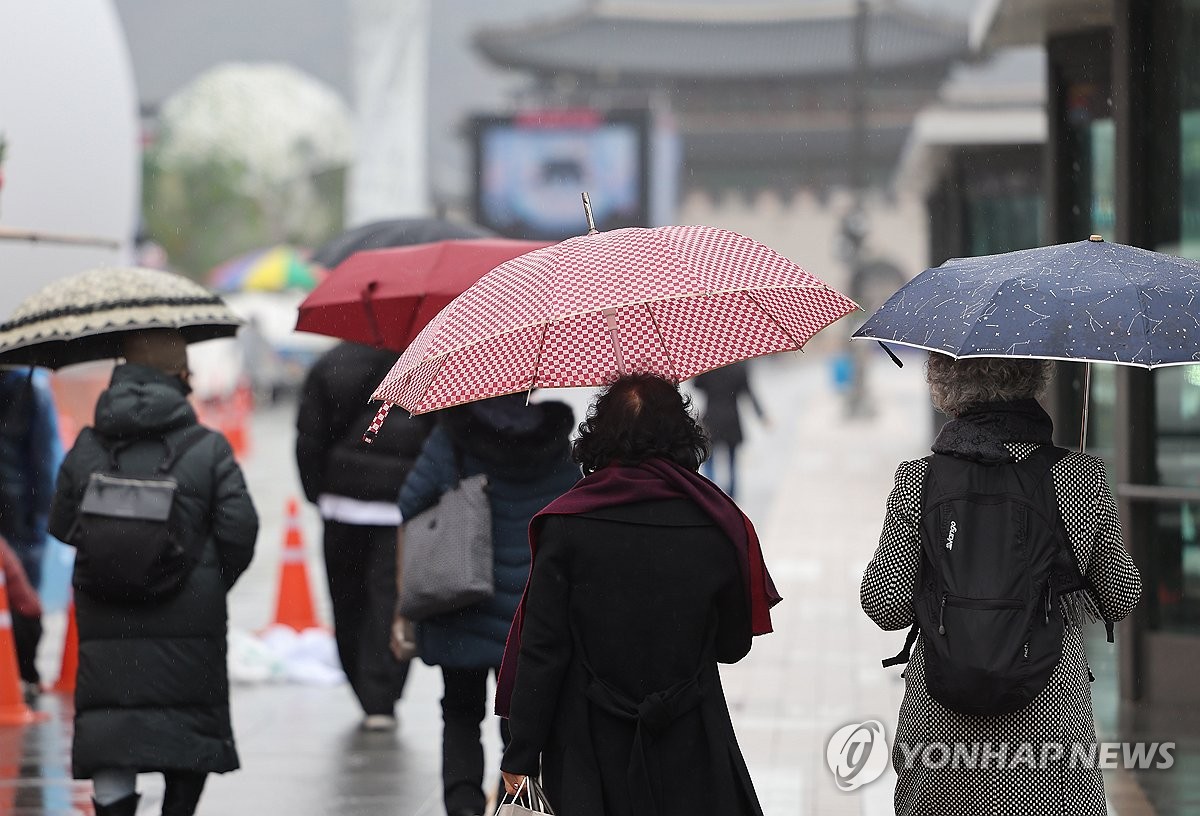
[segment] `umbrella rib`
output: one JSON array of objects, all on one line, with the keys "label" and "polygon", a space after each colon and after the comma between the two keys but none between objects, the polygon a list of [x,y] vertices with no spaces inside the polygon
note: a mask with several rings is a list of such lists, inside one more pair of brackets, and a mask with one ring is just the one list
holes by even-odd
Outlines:
[{"label": "umbrella rib", "polygon": [[535,386],[537,381],[545,345],[545,340],[548,330],[549,320],[543,326],[542,332],[534,365],[532,377],[527,391],[531,392]]},{"label": "umbrella rib", "polygon": [[644,305],[657,335],[665,356],[674,381],[678,383],[680,380],[677,367],[675,365],[658,322],[651,307],[651,303],[647,301]]},{"label": "umbrella rib", "polygon": [[766,310],[747,289],[744,293],[753,305],[775,325],[779,328],[782,333],[790,340],[797,350],[803,350],[803,344],[798,342],[791,332],[777,319],[771,313]]}]

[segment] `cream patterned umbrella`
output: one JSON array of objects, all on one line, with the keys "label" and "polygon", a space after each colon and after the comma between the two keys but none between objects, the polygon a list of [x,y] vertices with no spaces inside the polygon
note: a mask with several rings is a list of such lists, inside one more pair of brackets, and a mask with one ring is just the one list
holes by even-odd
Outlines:
[{"label": "cream patterned umbrella", "polygon": [[129,332],[152,328],[177,328],[190,343],[234,335],[242,322],[226,305],[223,300],[196,283],[177,274],[144,268],[99,268],[52,283],[23,301],[0,327],[0,365],[30,365],[58,368],[68,365],[120,356],[122,337]]}]

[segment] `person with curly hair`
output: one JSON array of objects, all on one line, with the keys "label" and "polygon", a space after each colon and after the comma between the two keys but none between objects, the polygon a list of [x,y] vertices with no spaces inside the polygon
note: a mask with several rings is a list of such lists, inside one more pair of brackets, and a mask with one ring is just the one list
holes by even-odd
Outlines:
[{"label": "person with curly hair", "polygon": [[[929,568],[926,500],[931,489],[939,496],[938,474],[1022,468],[1031,505],[1057,507],[1059,518],[1031,514],[1029,525],[1051,523],[1059,528],[1091,592],[1046,593],[1045,624],[1061,628],[1061,651],[1045,686],[1023,706],[1007,713],[964,713],[944,705],[932,693],[939,687],[939,644],[914,629],[904,677],[905,689],[894,737],[893,764],[898,775],[893,799],[896,814],[953,813],[1036,813],[1060,816],[1099,816],[1107,811],[1102,776],[1095,763],[1069,761],[1069,755],[1046,761],[1048,745],[1095,752],[1096,737],[1082,625],[1099,618],[1118,622],[1132,611],[1141,593],[1140,573],[1124,546],[1120,521],[1103,460],[1053,447],[1051,418],[1037,401],[1048,385],[1052,364],[1038,359],[988,358],[956,359],[931,351],[925,370],[933,405],[950,418],[931,445],[934,456],[899,464],[876,552],[864,572],[859,593],[863,610],[883,631],[911,628],[917,619],[923,562]],[[1041,763],[1003,772],[954,763],[939,765],[906,761],[905,746],[941,745],[977,747],[983,734],[991,745],[1032,746]],[[978,597],[957,605],[981,615],[992,614]],[[953,642],[952,617],[947,617],[945,629],[932,629],[931,639],[946,635]],[[972,545],[970,539],[954,548],[953,539],[933,544],[957,553]],[[1013,553],[1033,547],[1034,534],[1012,543]],[[987,640],[999,656],[999,638]],[[975,541],[976,550],[996,541]],[[990,691],[981,683],[980,697]],[[968,489],[956,481],[954,490]]]},{"label": "person with curly hair", "polygon": [[762,811],[735,736],[716,664],[739,662],[750,650],[753,635],[771,631],[769,608],[780,600],[764,564],[755,528],[730,498],[696,472],[709,453],[708,438],[675,384],[650,374],[622,376],[599,395],[581,426],[572,450],[586,477],[534,517],[529,529],[533,563],[525,595],[513,621],[497,686],[497,714],[509,717],[510,741],[500,766],[509,794],[540,773],[547,797],[557,812],[581,816],[761,815]]}]

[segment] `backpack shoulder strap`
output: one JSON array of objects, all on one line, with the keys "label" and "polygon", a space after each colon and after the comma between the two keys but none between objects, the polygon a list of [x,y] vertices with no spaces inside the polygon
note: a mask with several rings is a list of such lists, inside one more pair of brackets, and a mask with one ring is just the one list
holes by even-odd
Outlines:
[{"label": "backpack shoulder strap", "polygon": [[166,455],[159,466],[159,473],[168,473],[190,449],[210,435],[209,430],[198,424],[190,426],[178,435],[173,445],[168,437],[163,437],[162,441],[167,450]]},{"label": "backpack shoulder strap", "polygon": [[[1107,643],[1115,642],[1115,623],[1106,613],[1098,593],[1084,574],[1072,547],[1067,529],[1058,506],[1057,489],[1041,494],[1046,497],[1046,505],[1043,509],[1057,519],[1065,563],[1062,570],[1071,573],[1065,578],[1068,582],[1066,586],[1058,588],[1064,594],[1077,589],[1086,593],[1092,600],[1105,626]],[[1040,457],[1045,469],[1043,476],[1048,476],[1051,469],[1071,453],[1068,449],[1050,445],[1045,445],[1032,455]]]},{"label": "backpack shoulder strap", "polygon": [[919,633],[919,624],[914,623],[908,633],[903,647],[897,655],[882,661],[882,666],[886,668],[909,662],[912,648]]}]

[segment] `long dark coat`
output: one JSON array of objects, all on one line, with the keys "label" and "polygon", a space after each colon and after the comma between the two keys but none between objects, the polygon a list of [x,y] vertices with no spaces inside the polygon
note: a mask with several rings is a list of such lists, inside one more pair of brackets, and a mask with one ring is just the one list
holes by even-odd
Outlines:
[{"label": "long dark coat", "polygon": [[[486,473],[489,477],[495,592],[493,598],[470,607],[424,620],[417,626],[417,640],[421,659],[428,664],[452,668],[499,668],[508,631],[529,574],[530,554],[527,529],[532,516],[571,487],[580,478],[579,468],[569,459],[569,436],[573,426],[573,411],[563,403],[549,402],[523,407],[524,395],[514,400],[487,401],[448,410],[430,436],[400,492],[399,507],[404,518],[411,518],[434,504],[458,479],[455,448],[461,453],[464,475]],[[526,415],[537,418],[526,427],[513,427],[509,420],[523,421]]]},{"label": "long dark coat", "polygon": [[[1045,689],[1022,710],[994,717],[967,716],[946,709],[931,697],[926,686],[923,636],[918,638],[904,673],[905,691],[896,729],[893,761],[898,777],[894,800],[896,816],[951,813],[969,815],[1038,813],[1047,816],[1101,816],[1107,811],[1100,770],[1063,759],[1038,769],[978,769],[930,768],[905,762],[901,745],[976,743],[1015,746],[1031,742],[1040,757],[1043,744],[1086,745],[1096,743],[1086,657],[1080,625],[1066,625],[1061,659]],[[1132,610],[1140,595],[1140,574],[1124,548],[1117,509],[1102,459],[1071,452],[1050,470],[1059,506],[1072,549],[1111,618],[1121,620]],[[861,586],[861,605],[874,622],[886,630],[904,629],[914,622],[912,602],[921,553],[919,528],[923,487],[929,460],[903,462],[897,470],[877,551],[865,571]],[[1038,448],[1030,442],[1006,445],[1015,460],[1025,459]]]},{"label": "long dark coat", "polygon": [[[510,714],[511,741],[500,767],[510,773],[536,774],[540,765],[548,797],[558,812],[575,816],[657,816],[641,795],[646,785],[631,784],[630,769],[645,768],[659,816],[738,816],[762,813],[734,733],[716,664],[738,662],[751,648],[749,605],[734,546],[703,511],[685,498],[618,506],[575,516],[549,516],[543,524],[526,603],[526,616]],[[627,716],[645,701],[639,736],[647,761],[637,764],[639,727]],[[654,711],[653,696],[661,692],[672,701]]]},{"label": "long dark coat", "polygon": [[[239,767],[230,721],[226,664],[227,592],[251,561],[258,527],[257,516],[229,444],[221,434],[212,431],[180,458],[169,474],[180,483],[176,501],[193,528],[206,531],[201,559],[178,594],[160,603],[128,605],[102,602],[79,592],[75,598],[79,640],[79,661],[72,760],[75,778],[90,778],[98,769],[123,768],[139,771],[184,770],[221,773]],[[114,371],[112,383],[97,403],[95,430],[114,440],[139,440],[119,456],[122,469],[151,471],[163,459],[162,437],[177,438],[183,429],[196,425],[196,417],[185,396],[186,388],[179,379],[140,365],[122,365]],[[90,473],[107,467],[108,457],[91,430],[84,430],[62,464],[51,512],[50,532],[67,541]]]}]

